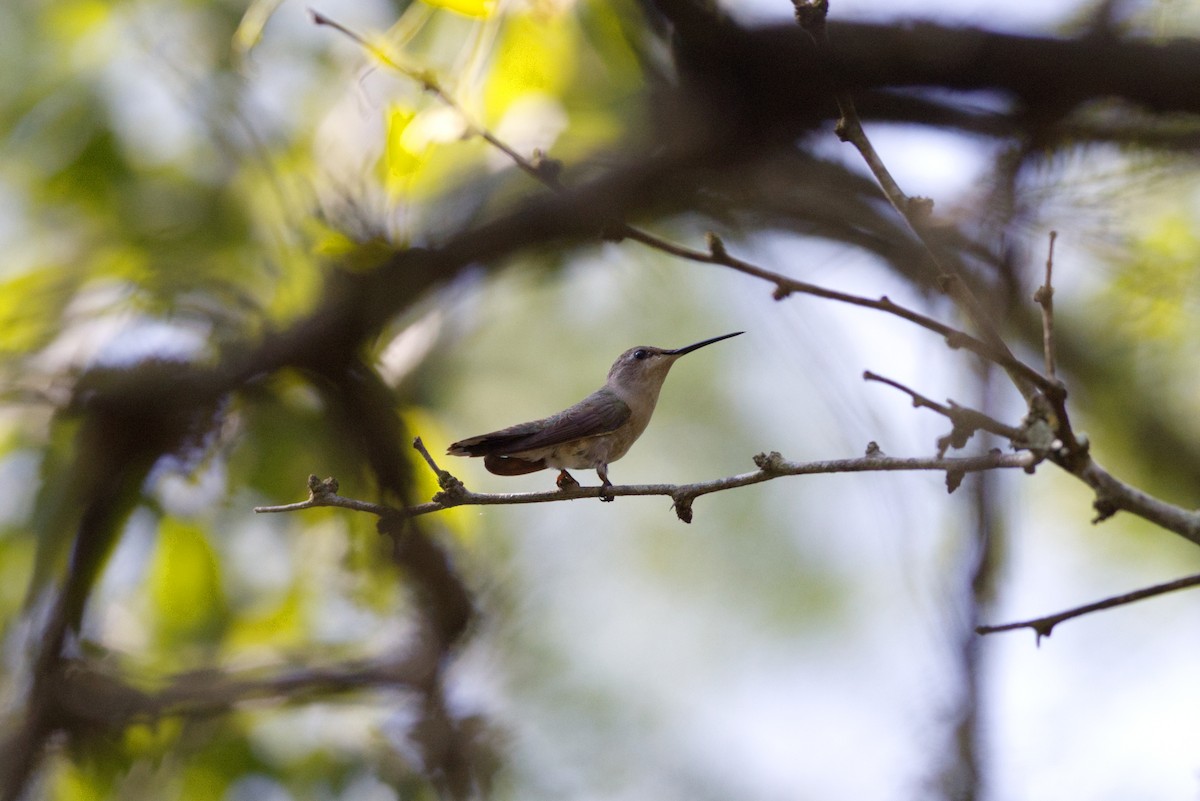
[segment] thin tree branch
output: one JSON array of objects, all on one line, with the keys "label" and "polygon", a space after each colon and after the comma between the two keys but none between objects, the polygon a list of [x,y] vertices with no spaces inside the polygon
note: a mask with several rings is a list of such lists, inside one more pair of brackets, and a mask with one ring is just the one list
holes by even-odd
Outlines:
[{"label": "thin tree branch", "polygon": [[[879,382],[899,390],[911,396],[914,408],[928,408],[948,418],[956,428],[966,430],[968,436],[976,430],[982,430],[1007,438],[1015,446],[1025,446],[1025,432],[1018,428],[1010,426],[982,412],[949,401],[947,405],[936,402],[899,382],[874,373],[870,371],[864,371],[863,380]],[[939,452],[944,453],[946,448],[940,447]]]},{"label": "thin tree branch", "polygon": [[1070,609],[1054,614],[1028,620],[997,625],[981,625],[976,628],[976,632],[982,635],[1028,628],[1035,631],[1039,645],[1042,638],[1050,636],[1054,627],[1059,623],[1094,612],[1129,604],[1179,590],[1200,586],[1200,574],[1187,577],[1149,587]]},{"label": "thin tree branch", "polygon": [[1055,356],[1053,306],[1053,296],[1054,292],[1052,278],[1054,247],[1057,236],[1057,231],[1051,231],[1049,235],[1048,253],[1045,268],[1045,281],[1037,290],[1034,295],[1034,300],[1042,307],[1043,337],[1043,345],[1045,365],[1045,376],[1051,380],[1055,380]]},{"label": "thin tree branch", "polygon": [[1120,511],[1124,511],[1144,519],[1164,529],[1175,533],[1200,546],[1200,512],[1183,508],[1159,499],[1115,477],[1087,455],[1085,464],[1069,471],[1094,490],[1096,496],[1093,505],[1097,513],[1092,523],[1102,522]]},{"label": "thin tree branch", "polygon": [[458,113],[470,135],[478,136],[503,153],[521,169],[536,179],[548,185],[554,181],[553,170],[544,170],[541,163],[525,158],[513,148],[490,132],[485,126],[478,124],[460,103],[441,84],[431,71],[412,67],[402,64],[383,46],[370,42],[367,38],[315,9],[309,8],[314,24],[328,26],[348,37],[381,62],[421,85],[422,89],[431,94],[444,104]]},{"label": "thin tree branch", "polygon": [[[833,94],[840,116],[836,129],[838,137],[856,148],[868,166],[886,197],[903,219],[910,224],[913,233],[920,237],[920,233],[912,224],[915,214],[926,215],[932,210],[932,202],[924,198],[910,198],[903,192],[872,145],[863,128],[851,94],[843,90],[838,90]],[[829,6],[828,0],[793,0],[798,25],[810,36],[820,52],[828,53],[830,46],[826,25]]]},{"label": "thin tree branch", "polygon": [[310,474],[307,480],[309,500],[280,506],[254,507],[255,513],[275,513],[296,511],[321,506],[339,507],[376,515],[381,517],[393,511],[392,507],[361,500],[346,498],[337,494],[339,487],[338,481],[332,477],[322,480]]},{"label": "thin tree branch", "polygon": [[[1070,432],[1069,421],[1063,416],[1060,424],[1053,428],[1035,415],[1030,415],[1021,429],[1012,428],[984,414],[955,404],[948,406],[940,404],[898,382],[866,371],[863,378],[889,385],[909,395],[915,407],[929,408],[945,416],[956,425],[950,435],[939,440],[939,449],[943,454],[947,440],[953,447],[961,447],[974,430],[985,430],[1010,439],[1016,447],[1028,448],[1031,455],[1030,469],[1043,459],[1051,461],[1092,488],[1095,494],[1093,506],[1097,514],[1092,523],[1102,522],[1120,511],[1128,512],[1200,545],[1200,512],[1183,508],[1159,499],[1115,477],[1091,458],[1087,437]],[[1068,434],[1075,444],[1068,447],[1060,437]]]},{"label": "thin tree branch", "polygon": [[641,231],[634,231],[626,236],[670,255],[687,260],[727,267],[741,273],[775,284],[774,298],[779,301],[794,293],[803,294],[879,311],[896,316],[942,336],[949,347],[965,349],[1004,368],[1009,374],[1016,373],[1046,392],[1054,391],[1055,386],[1035,370],[1017,359],[1007,348],[997,349],[968,333],[894,302],[886,295],[876,298],[865,297],[830,289],[788,277],[729,254],[721,238],[712,232],[708,236],[709,251],[702,251],[687,247]]},{"label": "thin tree branch", "polygon": [[[677,485],[671,484],[616,485],[608,488],[587,486],[539,492],[517,493],[478,493],[468,490],[459,480],[443,470],[435,469],[444,488],[428,502],[404,508],[390,507],[343,497],[332,491],[313,492],[311,478],[309,500],[285,505],[254,507],[256,513],[280,513],[329,506],[351,509],[385,517],[395,516],[412,517],[438,512],[458,506],[511,505],[567,501],[610,496],[666,496],[672,498],[677,516],[685,522],[691,522],[691,502],[704,495],[760,483],[784,476],[841,473],[907,471],[942,471],[959,478],[966,473],[1002,468],[1031,469],[1036,463],[1036,456],[1027,452],[1005,454],[995,451],[978,456],[949,458],[899,458],[886,456],[872,448],[864,458],[802,462],[788,461],[776,452],[755,455],[756,471],[696,483]],[[336,486],[336,481],[328,479],[322,484]]]}]

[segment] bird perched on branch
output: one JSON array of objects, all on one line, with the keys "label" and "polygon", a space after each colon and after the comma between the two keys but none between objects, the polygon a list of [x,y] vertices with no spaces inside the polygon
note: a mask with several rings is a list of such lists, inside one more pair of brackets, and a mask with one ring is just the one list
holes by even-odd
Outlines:
[{"label": "bird perched on branch", "polygon": [[744,333],[734,332],[675,349],[640,346],[625,351],[610,368],[605,385],[578,403],[552,416],[454,442],[447,450],[448,455],[483,457],[485,469],[496,475],[520,475],[550,468],[560,469],[557,485],[565,489],[579,485],[566,469],[595,469],[602,482],[601,500],[612,501],[607,465],[625,455],[647,426],[654,411],[661,388],[671,367],[678,358],[705,346]]}]

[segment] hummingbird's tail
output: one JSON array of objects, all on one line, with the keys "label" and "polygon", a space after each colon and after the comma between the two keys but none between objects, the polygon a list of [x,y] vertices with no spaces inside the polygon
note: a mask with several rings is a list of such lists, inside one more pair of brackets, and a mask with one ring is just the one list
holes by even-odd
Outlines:
[{"label": "hummingbird's tail", "polygon": [[494,454],[486,454],[484,458],[484,467],[493,474],[506,476],[521,475],[539,471],[548,468],[544,459],[532,460],[509,456],[502,456]]}]

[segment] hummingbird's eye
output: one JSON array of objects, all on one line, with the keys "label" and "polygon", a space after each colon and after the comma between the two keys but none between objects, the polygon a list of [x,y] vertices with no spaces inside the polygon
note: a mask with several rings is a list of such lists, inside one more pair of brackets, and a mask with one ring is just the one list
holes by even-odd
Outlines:
[{"label": "hummingbird's eye", "polygon": [[649,354],[647,350],[643,349],[638,349],[634,351],[633,356],[637,360],[643,360],[647,358]]}]

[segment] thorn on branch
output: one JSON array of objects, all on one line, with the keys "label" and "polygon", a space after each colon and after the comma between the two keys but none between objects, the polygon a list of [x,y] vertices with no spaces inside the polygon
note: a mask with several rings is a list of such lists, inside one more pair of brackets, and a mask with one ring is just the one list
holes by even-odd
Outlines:
[{"label": "thorn on branch", "polygon": [[[951,449],[960,450],[964,448],[976,432],[977,428],[957,418],[952,413],[951,418],[953,423],[952,430],[947,434],[937,439],[937,455],[939,459],[944,458],[947,451]],[[919,405],[914,402],[914,406]]]},{"label": "thorn on branch", "polygon": [[959,467],[947,469],[945,476],[945,481],[948,494],[952,494],[961,484],[966,474],[965,470]]},{"label": "thorn on branch", "polygon": [[728,252],[721,237],[713,231],[706,232],[706,244],[713,259],[720,261],[728,260]]},{"label": "thorn on branch", "polygon": [[771,475],[780,474],[783,469],[783,458],[778,451],[773,451],[768,454],[760,453],[754,456],[753,460],[755,464],[763,473]]},{"label": "thorn on branch", "polygon": [[951,432],[937,440],[938,452],[938,458],[943,458],[946,452],[951,448],[958,450],[963,449],[978,430],[978,427],[971,422],[975,416],[970,409],[965,409],[952,401],[948,401],[948,417],[953,423]]},{"label": "thorn on branch", "polygon": [[777,301],[784,300],[792,294],[794,290],[781,283],[777,284],[772,294],[773,299]]},{"label": "thorn on branch", "polygon": [[693,520],[693,506],[694,496],[680,494],[673,496],[673,507],[678,519],[689,525]]},{"label": "thorn on branch", "polygon": [[815,38],[818,33],[822,32],[825,24],[829,8],[829,0],[793,0],[794,11],[797,22],[802,28]]},{"label": "thorn on branch", "polygon": [[835,126],[834,133],[841,142],[846,143],[850,142],[852,138],[850,130],[850,125],[844,116],[839,118]]},{"label": "thorn on branch", "polygon": [[540,149],[535,149],[532,154],[531,163],[532,167],[546,184],[556,187],[560,186],[559,178],[564,165],[562,161],[550,157]]},{"label": "thorn on branch", "polygon": [[966,342],[969,337],[966,333],[959,331],[953,331],[945,336],[945,342],[948,348],[952,350],[957,350],[965,346]]},{"label": "thorn on branch", "polygon": [[421,70],[413,74],[413,78],[420,86],[423,91],[441,97],[443,92],[435,74],[429,70]]},{"label": "thorn on branch", "polygon": [[310,496],[310,501],[319,501],[338,494],[339,488],[339,482],[333,477],[328,477],[323,480],[319,479],[315,474],[309,474],[307,481],[307,485]]},{"label": "thorn on branch", "polygon": [[906,204],[908,217],[914,226],[927,222],[932,216],[934,205],[933,199],[921,196],[912,196],[907,198]]},{"label": "thorn on branch", "polygon": [[868,443],[864,454],[866,458],[883,458],[887,456],[882,450],[878,443],[872,440]]},{"label": "thorn on branch", "polygon": [[394,541],[394,545],[398,553],[402,546],[401,535],[404,535],[409,518],[402,514],[395,513],[382,515],[376,522],[377,533],[381,535],[386,535],[392,537]]},{"label": "thorn on branch", "polygon": [[1099,524],[1114,516],[1120,509],[1114,498],[1099,493],[1093,503],[1093,507],[1097,513],[1096,517],[1091,522],[1094,524]]}]

